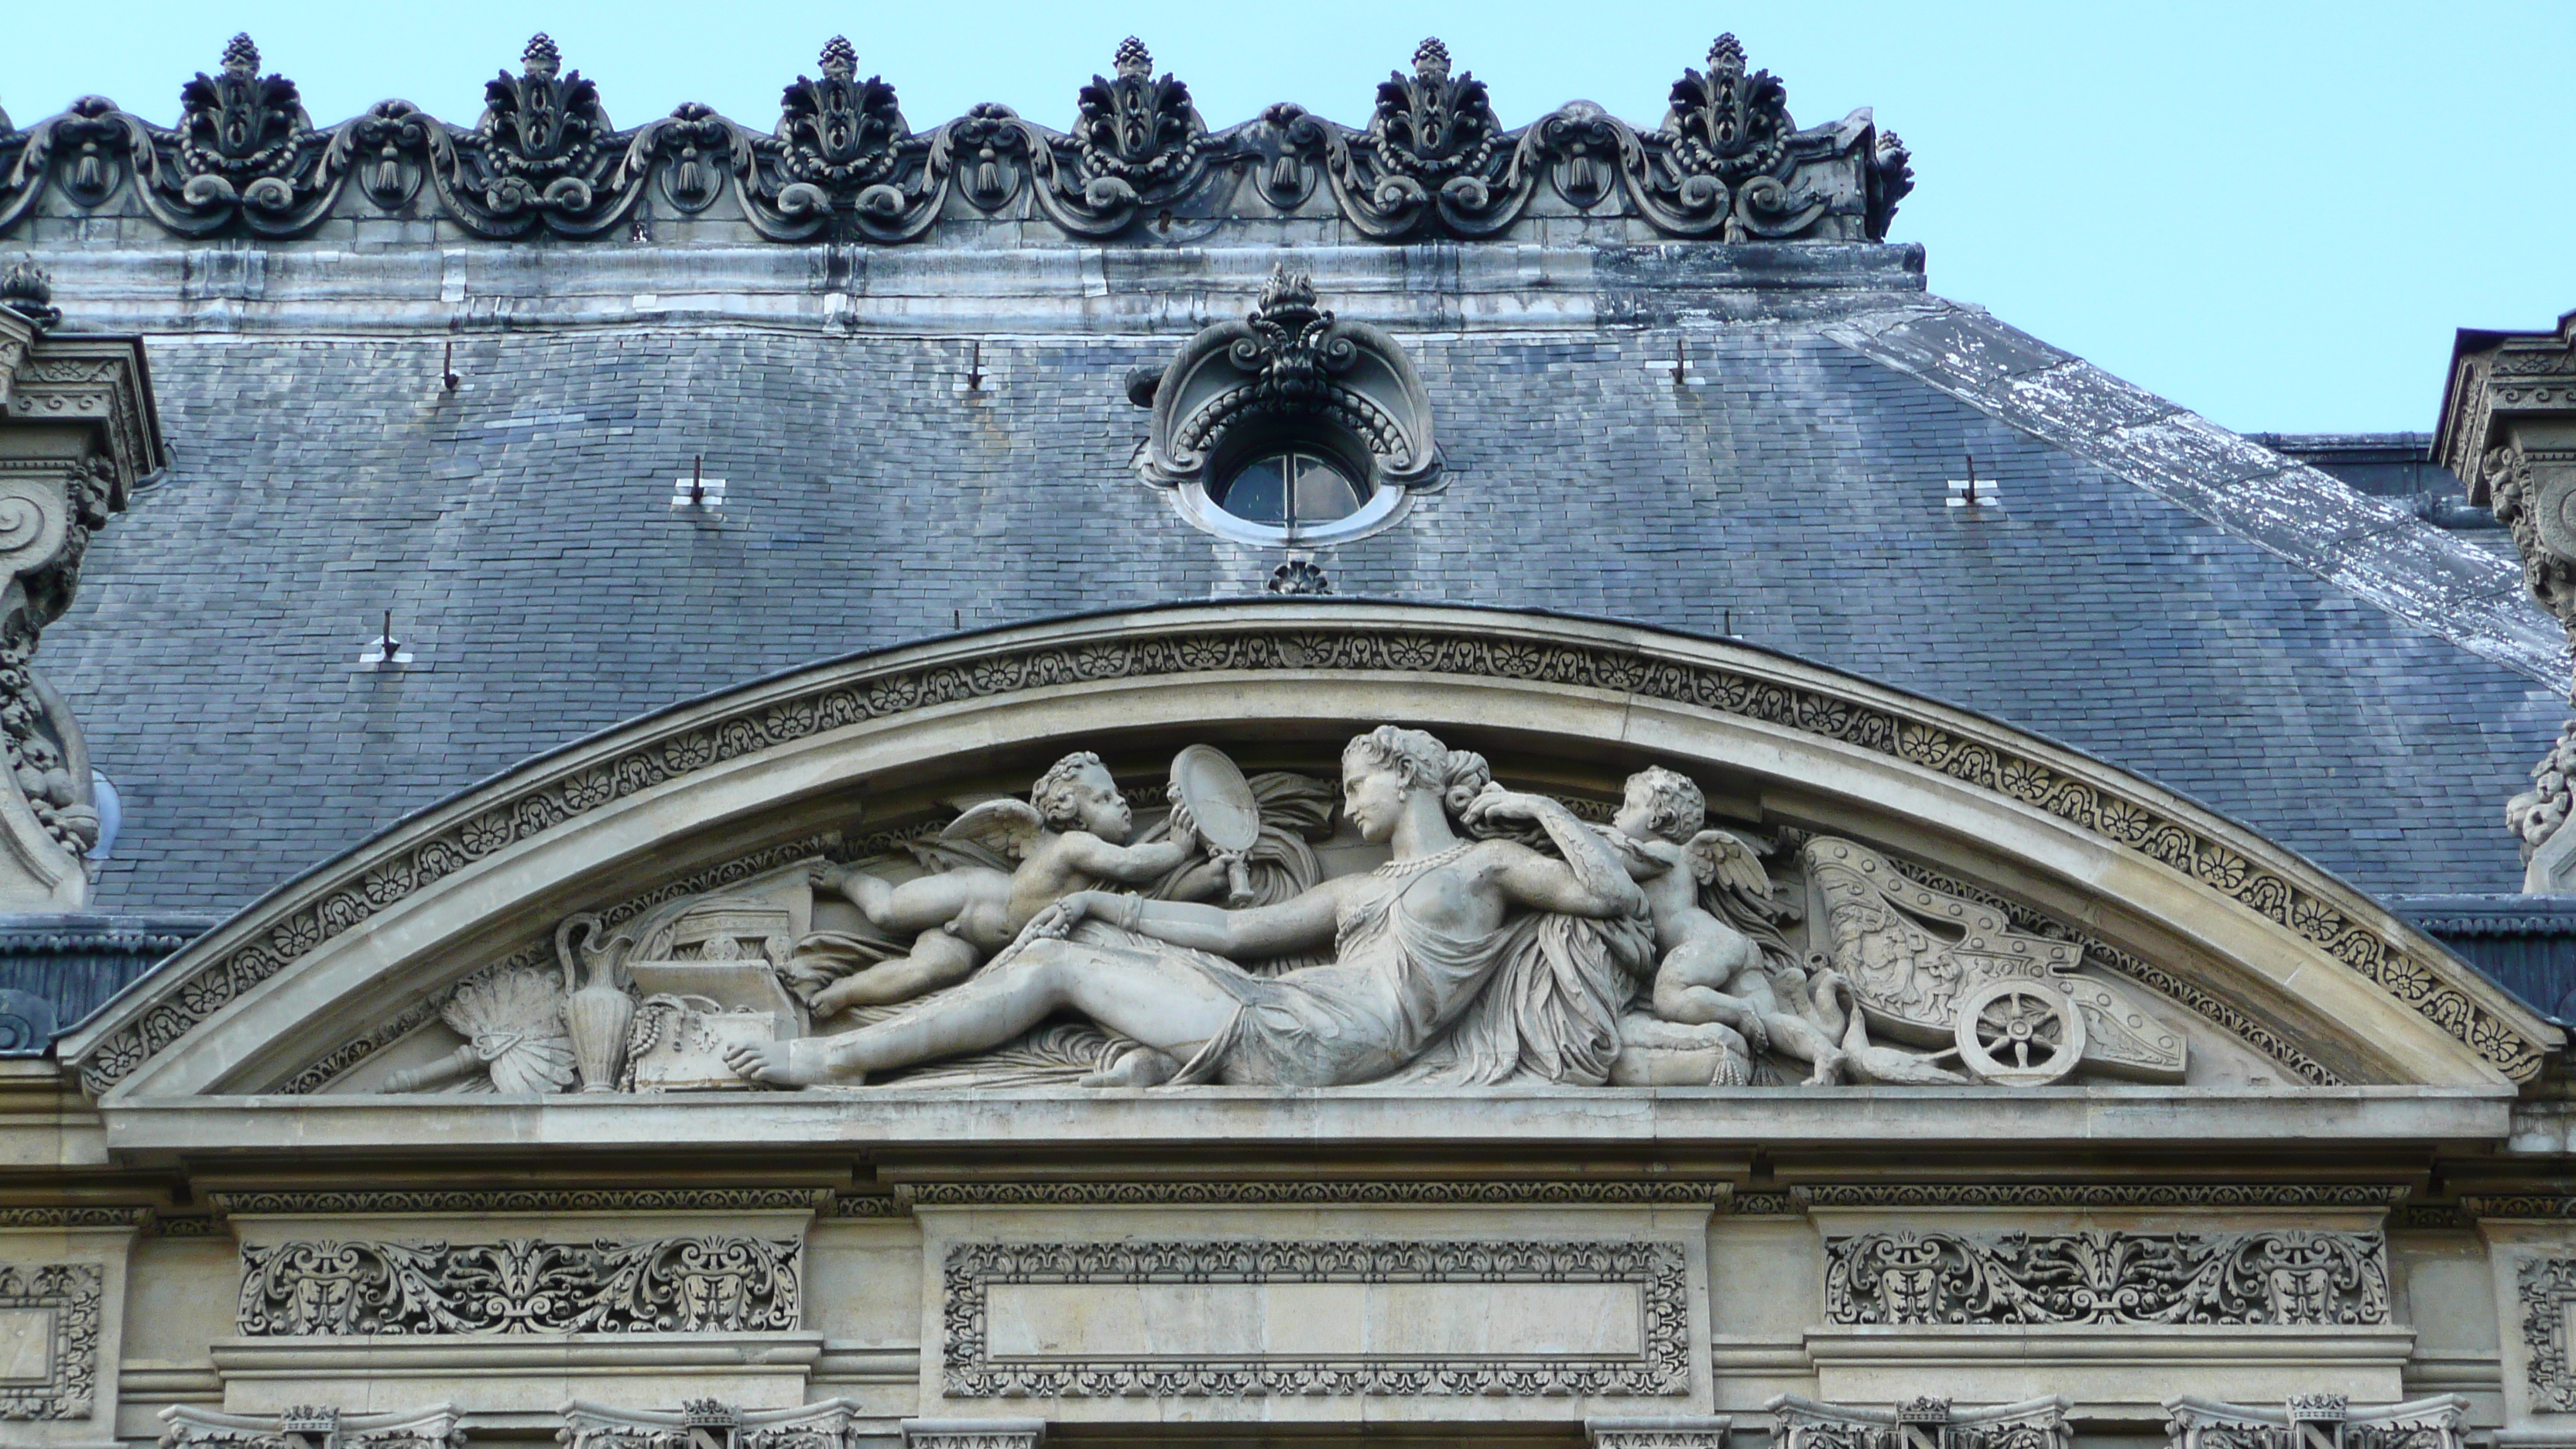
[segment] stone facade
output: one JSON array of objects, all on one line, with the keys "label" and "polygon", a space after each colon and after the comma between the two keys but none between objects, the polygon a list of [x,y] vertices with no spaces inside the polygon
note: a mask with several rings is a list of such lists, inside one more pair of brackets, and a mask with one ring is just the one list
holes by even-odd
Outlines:
[{"label": "stone facade", "polygon": [[[1885,241],[1907,160],[1867,114],[1808,130],[1727,38],[1650,128],[1571,105],[1514,131],[1436,40],[1347,128],[1290,105],[1217,130],[1131,40],[1061,135],[995,106],[918,133],[838,40],[764,133],[693,107],[629,131],[541,36],[468,130],[393,102],[326,130],[239,39],[166,129],[100,100],[0,137],[0,234],[44,257],[73,323],[21,272],[0,315],[0,449],[89,460],[85,530],[126,506],[71,610],[80,538],[31,552],[11,588],[72,668],[71,704],[0,676],[20,808],[63,882],[10,930],[75,946],[147,918],[87,916],[72,712],[117,741],[135,842],[100,871],[100,906],[228,910],[124,992],[0,1061],[0,1434],[31,1445],[273,1449],[1039,1449],[1045,1440],[1518,1439],[1610,1449],[2454,1448],[2576,1438],[2576,1138],[2560,1023],[2428,938],[2388,896],[2471,886],[2504,846],[2474,788],[2557,720],[2567,664],[2513,564],[2407,502],[2357,491],[1923,290],[1920,250]],[[1815,658],[1736,629],[1769,589]],[[203,679],[154,650],[233,641]],[[1308,479],[1350,489],[1343,512],[1299,518]],[[1268,459],[1276,513],[1227,500]],[[280,600],[230,636],[245,585]]]}]

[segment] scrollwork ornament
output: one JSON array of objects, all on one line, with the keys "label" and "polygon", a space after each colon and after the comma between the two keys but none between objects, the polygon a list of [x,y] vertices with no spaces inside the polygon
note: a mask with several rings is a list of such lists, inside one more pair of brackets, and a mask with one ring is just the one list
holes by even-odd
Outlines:
[{"label": "scrollwork ornament", "polygon": [[1826,1292],[1829,1322],[1857,1325],[2213,1324],[2283,1326],[2378,1326],[2390,1322],[2390,1301],[2382,1234],[2288,1230],[2229,1234],[2086,1232],[1975,1237],[1952,1233],[1891,1230],[1829,1240]]},{"label": "scrollwork ornament", "polygon": [[2576,1259],[2528,1259],[2517,1272],[2517,1293],[2522,1309],[2527,1381],[2535,1401],[2546,1409],[2559,1412],[2576,1411],[2576,1368],[2571,1367],[2569,1336],[2570,1309],[2576,1307]]},{"label": "scrollwork ornament", "polygon": [[430,130],[430,177],[443,203],[466,229],[496,240],[521,236],[540,228],[570,236],[595,235],[622,220],[641,196],[644,171],[635,164],[631,143],[621,144],[592,84],[577,71],[563,71],[558,47],[542,32],[531,40],[523,55],[521,74],[502,73],[485,86],[485,111],[473,132],[456,135],[443,126]]},{"label": "scrollwork ornament", "polygon": [[1345,214],[1362,233],[1382,240],[1404,237],[1434,217],[1456,236],[1481,237],[1499,232],[1517,218],[1532,193],[1538,170],[1532,152],[1541,127],[1520,133],[1505,132],[1492,110],[1486,87],[1469,72],[1454,72],[1446,45],[1434,37],[1416,47],[1412,76],[1396,71],[1380,86],[1370,122],[1363,134],[1335,133],[1328,150],[1327,174]]},{"label": "scrollwork ornament", "polygon": [[818,78],[799,77],[783,91],[781,117],[771,138],[757,138],[736,154],[748,218],[760,233],[777,240],[797,240],[826,231],[887,242],[916,238],[935,220],[945,191],[937,182],[944,172],[929,165],[934,142],[912,136],[898,106],[895,89],[878,76],[856,79],[856,53],[845,37],[834,36],[821,53]]},{"label": "scrollwork ornament", "polygon": [[524,1238],[487,1244],[297,1241],[244,1247],[235,1327],[245,1337],[466,1334],[759,1332],[795,1329],[801,1318],[801,1241],[727,1236],[686,1236],[639,1242],[566,1243]]},{"label": "scrollwork ornament", "polygon": [[1027,149],[1044,169],[1034,196],[1048,218],[1075,236],[1109,236],[1129,226],[1143,206],[1170,202],[1194,191],[1226,144],[1209,134],[1183,83],[1169,73],[1155,77],[1150,51],[1132,35],[1119,45],[1110,77],[1095,76],[1078,94],[1078,116],[1069,136],[1048,136]]},{"label": "scrollwork ornament", "polygon": [[238,221],[255,235],[288,236],[307,230],[329,212],[345,173],[337,166],[334,139],[313,130],[294,83],[279,74],[259,75],[260,54],[247,34],[237,34],[226,47],[218,74],[200,73],[182,89],[180,125],[175,132],[153,134],[136,152],[144,204],[157,220],[182,235],[209,235]]}]

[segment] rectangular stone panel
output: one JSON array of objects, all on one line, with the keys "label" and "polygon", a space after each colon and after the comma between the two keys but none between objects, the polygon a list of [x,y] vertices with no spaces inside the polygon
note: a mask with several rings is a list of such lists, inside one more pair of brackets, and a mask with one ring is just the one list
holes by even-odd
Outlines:
[{"label": "rectangular stone panel", "polygon": [[1688,1268],[1682,1245],[1656,1242],[1130,1242],[1066,1244],[961,1243],[950,1248],[943,1287],[945,1393],[957,1397],[1302,1394],[1480,1394],[1669,1395],[1690,1390]]},{"label": "rectangular stone panel", "polygon": [[48,1308],[0,1308],[0,1385],[45,1385],[52,1377],[55,1313]]}]

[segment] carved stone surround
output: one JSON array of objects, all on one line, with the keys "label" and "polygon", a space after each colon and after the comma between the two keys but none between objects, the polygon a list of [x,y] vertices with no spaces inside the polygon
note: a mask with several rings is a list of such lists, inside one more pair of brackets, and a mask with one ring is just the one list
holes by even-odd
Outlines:
[{"label": "carved stone surround", "polygon": [[21,132],[0,115],[0,236],[37,218],[123,210],[181,237],[307,235],[334,219],[432,217],[480,238],[651,237],[657,228],[719,229],[750,240],[903,243],[943,223],[1040,222],[1076,239],[1225,218],[1325,217],[1370,240],[1501,234],[1527,214],[1629,221],[1649,236],[1876,241],[1913,183],[1904,145],[1861,110],[1830,126],[1798,130],[1775,77],[1753,70],[1731,35],[1711,49],[1708,72],[1686,68],[1660,125],[1637,128],[1578,101],[1514,131],[1501,126],[1484,87],[1432,39],[1378,91],[1371,120],[1352,129],[1283,102],[1226,131],[1209,131],[1182,85],[1132,37],[1118,48],[1112,73],[1081,87],[1074,130],[1055,133],[996,103],[915,134],[881,77],[858,78],[856,49],[838,37],[820,55],[820,75],[788,86],[777,125],[766,133],[691,102],[637,129],[616,130],[596,89],[540,34],[510,71],[487,83],[479,124],[457,128],[394,100],[324,131],[313,128],[293,81],[267,74],[247,35],[228,46],[221,71],[186,86],[179,127],[166,130],[94,96]]},{"label": "carved stone surround", "polygon": [[2576,1361],[2571,1361],[2570,1334],[2571,1313],[2576,1313],[2576,1258],[2543,1258],[2523,1262],[2517,1274],[2517,1298],[2522,1315],[2521,1330],[2527,1354],[2527,1379],[2534,1403],[2545,1410],[2576,1413]]},{"label": "carved stone surround", "polygon": [[[951,1245],[942,1273],[942,1392],[953,1398],[1019,1397],[1344,1395],[1667,1396],[1690,1392],[1693,1368],[1687,1256],[1680,1243],[1621,1241],[1372,1241],[1140,1241],[1093,1243],[968,1242]],[[1173,1357],[1146,1353],[1141,1342],[1116,1353],[1053,1352],[1021,1356],[998,1344],[997,1290],[1076,1285],[1096,1289],[1158,1285],[1188,1293],[1233,1286],[1337,1285],[1349,1288],[1453,1284],[1466,1293],[1494,1293],[1525,1285],[1590,1287],[1633,1295],[1637,1341],[1620,1351],[1344,1352],[1254,1351]],[[1343,1338],[1357,1333],[1355,1321],[1345,1319]]]},{"label": "carved stone surround", "polygon": [[2253,1326],[2382,1326],[2392,1321],[2382,1234],[2281,1229],[2221,1234],[2088,1231],[1978,1235],[1931,1231],[1887,1230],[1827,1239],[1826,1318],[1835,1325],[2219,1324]]},{"label": "carved stone surround", "polygon": [[0,1381],[0,1421],[75,1420],[91,1417],[98,1392],[100,1338],[106,1273],[99,1263],[80,1262],[37,1265],[0,1265],[0,1321],[15,1320],[14,1326],[45,1337],[44,1375],[41,1381]]},{"label": "carved stone surround", "polygon": [[2541,1046],[2447,977],[2451,969],[2321,896],[2331,883],[2296,879],[2172,813],[1908,711],[1627,644],[1526,641],[1464,627],[1373,627],[1364,613],[1339,611],[1286,629],[1238,621],[1158,626],[1085,644],[999,644],[971,661],[881,665],[847,678],[830,669],[667,738],[641,738],[615,756],[529,773],[489,805],[424,826],[398,857],[348,865],[303,886],[245,937],[237,926],[184,954],[145,997],[72,1040],[86,1089],[101,1094],[211,1014],[313,949],[443,876],[613,801],[697,771],[848,724],[1059,683],[1166,677],[1206,672],[1343,671],[1522,680],[1604,688],[1755,720],[1860,747],[2035,807],[2148,859],[2166,863],[2302,936],[2519,1081],[2541,1069]]}]

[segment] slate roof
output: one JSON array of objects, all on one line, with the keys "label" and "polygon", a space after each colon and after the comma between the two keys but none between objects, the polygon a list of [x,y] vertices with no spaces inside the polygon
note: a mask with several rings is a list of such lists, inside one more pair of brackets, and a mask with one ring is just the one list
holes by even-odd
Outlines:
[{"label": "slate roof", "polygon": [[[1167,358],[1188,324],[979,336],[988,391],[963,393],[967,340],[696,317],[460,330],[429,313],[367,333],[198,325],[152,338],[151,358],[176,464],[93,544],[74,611],[46,633],[38,664],[71,700],[127,812],[94,909],[134,913],[230,909],[396,819],[528,756],[648,709],[820,657],[1074,611],[1256,593],[1279,557],[1196,532],[1128,466],[1147,419],[1123,397],[1122,373]],[[2567,712],[2554,623],[2520,599],[2511,563],[2030,343],[2010,374],[1984,375],[1921,338],[2019,334],[1916,293],[1802,308],[1753,306],[1715,280],[1677,311],[1516,329],[1496,320],[1399,331],[1429,386],[1452,479],[1392,530],[1322,557],[1341,593],[1560,609],[1743,638],[2017,722],[2191,794],[2383,895],[2514,890],[2521,868],[2500,812]],[[697,454],[730,488],[720,525],[696,524],[670,507],[671,481]],[[418,665],[398,673],[356,667],[386,608]],[[2001,508],[1945,506],[1969,456]],[[1702,387],[1673,386],[1677,319]],[[460,389],[437,386],[451,340]]]}]

